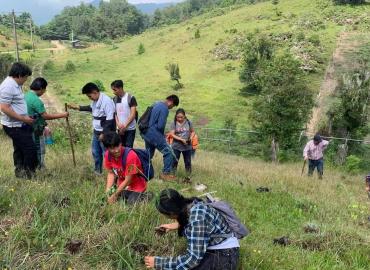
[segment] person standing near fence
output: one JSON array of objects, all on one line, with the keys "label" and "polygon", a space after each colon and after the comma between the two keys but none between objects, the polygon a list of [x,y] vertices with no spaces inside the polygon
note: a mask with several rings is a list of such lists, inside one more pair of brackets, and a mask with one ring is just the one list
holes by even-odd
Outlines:
[{"label": "person standing near fence", "polygon": [[92,149],[92,153],[94,160],[94,170],[96,175],[102,175],[103,160],[103,156],[105,152],[105,149],[102,141],[104,137],[104,133],[115,131],[115,118],[114,120],[115,109],[113,101],[110,97],[105,94],[100,92],[100,90],[96,84],[89,82],[82,89],[82,94],[84,94],[92,101],[91,105],[84,106],[80,106],[73,104],[68,104],[69,108],[81,111],[87,111],[92,113],[93,117],[93,123],[92,121],[93,128]]},{"label": "person standing near fence", "polygon": [[121,140],[123,146],[132,148],[134,144],[136,130],[137,112],[137,103],[136,98],[129,93],[124,91],[124,84],[122,80],[116,80],[111,83],[111,88],[115,96],[113,99],[115,106],[116,114],[115,118],[118,132],[120,136]]},{"label": "person standing near fence", "polygon": [[175,118],[170,127],[170,131],[169,136],[173,139],[171,145],[173,150],[176,157],[173,163],[173,171],[177,171],[178,161],[180,158],[181,153],[184,159],[185,169],[188,177],[191,173],[192,169],[191,163],[192,151],[191,136],[194,132],[192,124],[187,118],[184,109],[180,108],[176,111]]},{"label": "person standing near fence", "polygon": [[309,165],[308,176],[312,176],[315,169],[316,168],[317,168],[318,174],[319,179],[322,179],[323,175],[324,162],[323,158],[323,154],[324,150],[328,147],[329,141],[325,140],[323,140],[319,134],[316,134],[313,139],[308,142],[305,147],[303,151],[303,155],[304,159],[309,161]]},{"label": "person standing near fence", "polygon": [[9,72],[9,76],[0,84],[0,106],[2,114],[1,123],[6,134],[12,139],[14,151],[13,153],[13,157],[15,169],[15,176],[19,178],[25,178],[29,179],[34,176],[38,165],[37,152],[37,148],[32,136],[32,125],[34,121],[27,113],[27,107],[23,92],[22,91],[22,86],[32,74],[31,70],[27,65],[17,62],[12,65],[12,66]]}]

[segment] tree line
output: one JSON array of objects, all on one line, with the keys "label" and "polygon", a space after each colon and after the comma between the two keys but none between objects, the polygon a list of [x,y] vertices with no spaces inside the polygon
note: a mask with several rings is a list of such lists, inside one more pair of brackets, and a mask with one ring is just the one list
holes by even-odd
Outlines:
[{"label": "tree line", "polygon": [[96,40],[113,39],[125,36],[138,34],[148,28],[177,23],[198,15],[218,7],[224,7],[240,3],[254,3],[262,0],[188,0],[166,8],[161,10],[156,10],[154,14],[150,16],[144,14],[125,0],[110,0],[109,2],[101,1],[98,8],[91,4],[82,3],[78,6],[64,8],[60,14],[55,16],[49,23],[39,28],[37,33],[44,39],[66,39],[71,38],[72,29],[77,38],[88,40]]}]

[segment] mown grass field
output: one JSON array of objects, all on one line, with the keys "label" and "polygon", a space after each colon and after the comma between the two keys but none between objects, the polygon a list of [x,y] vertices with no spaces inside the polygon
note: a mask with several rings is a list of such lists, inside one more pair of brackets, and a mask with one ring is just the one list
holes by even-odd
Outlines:
[{"label": "mown grass field", "polygon": [[[369,6],[352,7],[348,6],[340,7],[332,6],[331,1],[283,0],[276,6],[268,2],[219,10],[202,15],[180,24],[146,31],[141,35],[114,42],[109,45],[98,45],[87,49],[68,51],[50,56],[55,66],[46,71],[45,75],[57,90],[53,92],[65,101],[82,103],[87,101],[85,97],[79,94],[81,88],[87,81],[101,79],[110,95],[110,82],[116,79],[123,79],[126,83],[126,88],[137,97],[140,112],[144,111],[146,107],[154,101],[162,99],[169,94],[175,92],[180,96],[181,102],[180,106],[187,110],[191,119],[201,125],[223,126],[226,118],[232,118],[241,129],[251,127],[247,116],[252,98],[240,97],[239,90],[242,86],[238,78],[240,60],[217,60],[213,51],[217,47],[235,50],[234,46],[238,39],[255,32],[270,34],[280,37],[288,33],[288,41],[282,40],[276,43],[282,49],[290,48],[301,31],[307,40],[314,35],[319,35],[318,56],[321,60],[316,72],[307,74],[309,87],[317,92],[321,83],[326,66],[336,45],[336,39],[340,32],[354,26],[346,24],[345,18],[359,18],[369,13]],[[181,81],[185,87],[177,92],[171,88],[175,83],[170,81],[168,72],[164,67],[170,62],[177,62],[180,67]],[[72,61],[76,66],[76,70],[72,72],[65,72],[66,60]],[[144,45],[146,52],[139,56],[137,52],[140,43]],[[194,35],[199,28],[201,37],[197,40]],[[364,30],[362,19],[357,28]]]},{"label": "mown grass field", "polygon": [[[47,171],[39,173],[38,177],[31,181],[15,179],[13,173],[11,141],[1,131],[2,153],[0,162],[0,269],[132,269],[137,270],[144,269],[142,261],[144,255],[178,255],[185,248],[185,242],[173,234],[160,238],[154,235],[153,227],[168,220],[157,214],[153,203],[128,208],[122,203],[110,206],[103,203],[105,178],[92,175],[92,161],[89,150],[85,147],[77,147],[78,168],[73,168],[69,150],[56,145],[47,149]],[[370,252],[369,223],[369,201],[364,191],[364,175],[347,175],[327,168],[323,181],[300,176],[301,164],[291,164],[275,165],[225,154],[200,151],[193,162],[193,184],[202,183],[208,186],[207,191],[217,191],[216,196],[228,201],[232,204],[241,218],[252,231],[251,235],[241,241],[241,258],[240,269],[344,269],[369,269]],[[189,196],[202,194],[192,189],[192,185],[177,183],[164,183],[155,178],[149,184],[149,190],[157,193],[164,188],[189,189],[184,194]],[[272,239],[287,236],[292,242],[287,246],[274,245]],[[67,246],[72,239],[82,241],[81,247],[73,254]],[[161,164],[161,157],[156,153],[155,166],[158,175]],[[263,186],[271,188],[269,193],[257,193],[256,188]],[[312,233],[305,232],[303,228],[309,224],[318,230]],[[180,176],[184,174],[182,162]]]}]

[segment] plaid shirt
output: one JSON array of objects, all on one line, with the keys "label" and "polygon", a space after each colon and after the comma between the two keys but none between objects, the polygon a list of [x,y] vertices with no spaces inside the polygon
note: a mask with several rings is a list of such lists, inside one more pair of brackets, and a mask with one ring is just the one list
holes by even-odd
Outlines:
[{"label": "plaid shirt", "polygon": [[214,237],[213,235],[228,234],[232,233],[223,216],[216,210],[202,202],[195,202],[190,211],[188,224],[185,228],[184,235],[187,239],[187,251],[185,255],[174,257],[155,257],[155,269],[169,270],[173,269],[180,270],[185,270],[192,269],[200,263],[206,253],[207,247],[219,244],[226,239],[223,237]]},{"label": "plaid shirt", "polygon": [[315,145],[313,140],[310,140],[306,145],[303,152],[303,156],[306,157],[306,156],[311,160],[318,160],[322,158],[323,158],[323,152],[327,147],[329,143],[329,142],[325,140],[321,140],[323,141],[316,145]]}]

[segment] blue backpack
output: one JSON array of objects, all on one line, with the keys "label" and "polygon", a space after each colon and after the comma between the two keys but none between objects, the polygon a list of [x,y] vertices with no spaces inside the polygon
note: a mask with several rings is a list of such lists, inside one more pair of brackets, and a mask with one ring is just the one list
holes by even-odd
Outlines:
[{"label": "blue backpack", "polygon": [[[149,151],[145,149],[136,149],[125,147],[124,148],[124,152],[122,156],[122,166],[124,170],[126,169],[126,165],[127,157],[130,151],[134,151],[137,155],[141,163],[143,170],[143,172],[139,171],[140,175],[144,177],[146,181],[147,181],[151,180],[154,176],[154,168],[153,168],[151,160]],[[110,160],[110,155],[108,157]]]}]

